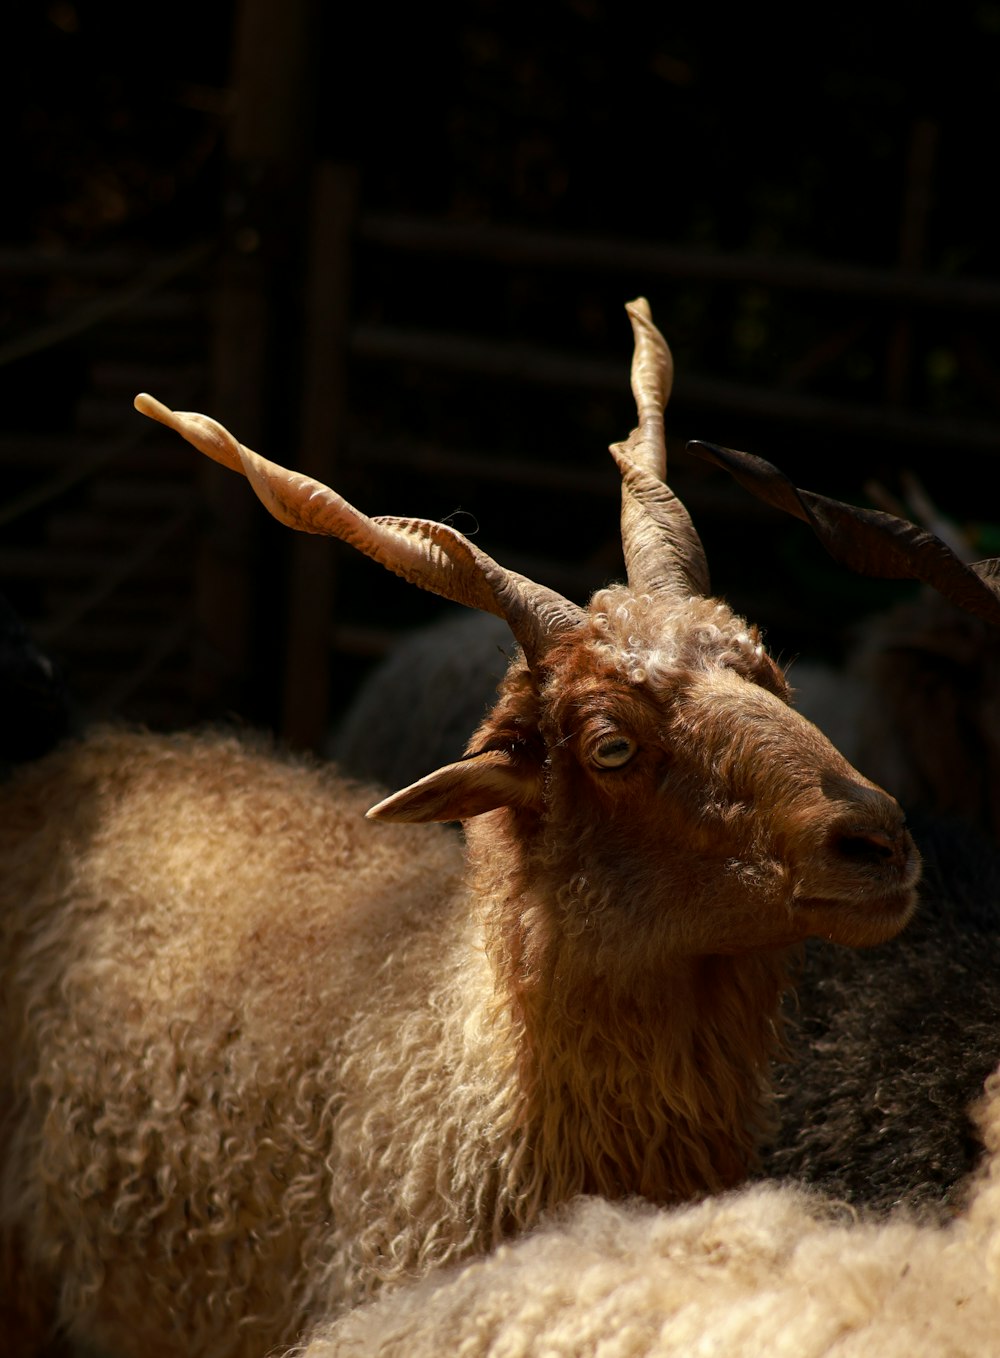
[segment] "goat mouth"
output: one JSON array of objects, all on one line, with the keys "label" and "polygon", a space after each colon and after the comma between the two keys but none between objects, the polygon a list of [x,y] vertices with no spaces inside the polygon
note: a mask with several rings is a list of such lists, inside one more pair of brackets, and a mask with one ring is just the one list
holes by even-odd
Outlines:
[{"label": "goat mouth", "polygon": [[917,889],[912,885],[883,895],[844,899],[816,897],[799,899],[795,903],[795,914],[808,925],[808,935],[855,947],[873,946],[894,938],[911,920],[917,905]]}]

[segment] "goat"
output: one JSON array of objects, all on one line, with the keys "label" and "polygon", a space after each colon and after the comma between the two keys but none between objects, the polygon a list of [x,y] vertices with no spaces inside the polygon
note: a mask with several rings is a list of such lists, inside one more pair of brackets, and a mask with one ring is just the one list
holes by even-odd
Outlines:
[{"label": "goat", "polygon": [[[354,1303],[383,1285],[489,1249],[580,1192],[672,1204],[743,1180],[768,1113],[769,1062],[780,1045],[779,1008],[794,947],[809,935],[863,947],[893,938],[913,912],[920,862],[896,801],[858,774],[789,703],[786,682],[753,628],[708,594],[708,566],[688,513],[665,484],[663,415],[673,371],[669,352],[642,299],[630,305],[638,428],[612,452],[622,475],[621,535],[628,583],[597,591],[586,609],[502,567],[447,525],[365,516],[328,488],[258,457],[208,417],[174,413],[144,394],[135,404],[247,479],[266,507],[286,525],[339,537],[419,587],[505,618],[519,644],[498,696],[461,759],[378,801],[334,774],[223,738],[98,731],[14,776],[0,799],[0,963],[6,1052],[0,1201],[6,1310],[26,1353],[47,1322],[116,1356],[246,1358],[294,1338],[310,1317]],[[464,821],[464,844],[447,830],[413,823]]]},{"label": "goat", "polygon": [[1000,1322],[1000,1077],[994,1076],[978,1113],[980,1132],[992,1151],[987,1173],[980,1175],[964,1214],[946,1226],[929,1226],[900,1211],[884,1223],[854,1218],[843,1206],[797,1189],[758,1185],[670,1211],[585,1197],[551,1216],[538,1230],[484,1259],[441,1272],[322,1325],[286,1358],[435,1358],[444,1353],[480,1358],[543,1353],[578,1358],[756,1358],[777,1353],[813,1358],[977,1358],[996,1353]]}]

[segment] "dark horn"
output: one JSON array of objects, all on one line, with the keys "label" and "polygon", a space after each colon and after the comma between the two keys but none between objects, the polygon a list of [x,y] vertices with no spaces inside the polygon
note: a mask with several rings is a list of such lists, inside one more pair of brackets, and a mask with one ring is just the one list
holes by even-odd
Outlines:
[{"label": "dark horn", "polygon": [[1000,626],[1000,558],[967,564],[939,537],[904,519],[882,511],[853,506],[797,487],[779,469],[761,457],[695,439],[686,446],[691,453],[724,469],[751,494],[809,524],[832,558],[856,572],[879,578],[916,580],[929,585],[955,605],[993,625]]}]

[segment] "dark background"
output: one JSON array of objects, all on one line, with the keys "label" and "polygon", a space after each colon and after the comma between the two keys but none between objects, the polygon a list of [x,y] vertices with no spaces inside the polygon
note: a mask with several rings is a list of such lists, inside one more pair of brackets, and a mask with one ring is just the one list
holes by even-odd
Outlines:
[{"label": "dark background", "polygon": [[[581,596],[617,570],[614,474],[604,448],[631,427],[625,299],[645,292],[676,357],[677,383],[669,414],[671,479],[697,518],[719,590],[764,624],[777,652],[837,655],[859,613],[892,599],[900,588],[845,579],[795,525],[780,524],[686,457],[684,440],[698,436],[771,456],[801,484],[863,504],[872,478],[898,492],[900,471],[914,469],[985,555],[1000,550],[995,492],[1000,394],[997,155],[1000,3],[960,3],[926,9],[850,4],[785,12],[579,0],[530,6],[482,1],[400,9],[316,4],[147,4],[68,0],[13,6],[7,20],[3,115],[7,189],[0,233],[0,469],[12,514],[0,519],[0,587],[65,667],[87,707],[166,725],[232,711],[315,745],[317,728],[296,730],[295,706],[340,707],[397,630],[433,616],[438,605],[329,543],[330,575],[245,504],[245,487],[204,482],[186,452],[137,430],[130,393],[146,386],[174,404],[211,411],[278,461],[304,466],[312,427],[332,430],[317,464],[365,511],[449,517],[494,555]],[[123,579],[119,568],[181,505],[189,515],[162,555]],[[315,208],[319,166],[335,175],[334,232]],[[414,221],[454,228],[453,247],[417,249]],[[67,489],[58,486],[123,438],[121,457]],[[314,306],[344,315],[332,339],[316,341]],[[194,246],[204,252],[154,286],[153,274]],[[326,239],[336,277],[318,289]],[[573,254],[579,242],[606,245],[611,253]],[[468,246],[482,227],[509,233]],[[295,675],[312,654],[313,687]]]}]

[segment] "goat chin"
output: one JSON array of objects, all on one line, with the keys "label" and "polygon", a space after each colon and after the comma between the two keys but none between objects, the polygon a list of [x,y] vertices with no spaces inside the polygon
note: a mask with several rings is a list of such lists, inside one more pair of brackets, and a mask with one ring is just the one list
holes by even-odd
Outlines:
[{"label": "goat chin", "polygon": [[528,1236],[477,1263],[439,1273],[316,1328],[311,1338],[292,1351],[296,1358],[343,1358],[355,1354],[377,1354],[382,1358],[435,1358],[447,1352],[482,1358],[503,1353],[573,1354],[573,1358],[688,1358],[693,1352],[731,1358],[782,1352],[810,1358],[979,1358],[995,1351],[1000,1327],[1000,1081],[994,1076],[977,1115],[978,1130],[992,1152],[960,1215],[946,1224],[932,1226],[901,1210],[882,1222],[860,1218],[838,1201],[790,1187],[763,1184],[672,1211],[584,1198],[559,1211]]},{"label": "goat chin", "polygon": [[794,912],[803,919],[808,936],[838,943],[851,948],[872,947],[894,939],[913,917],[917,907],[915,883],[902,891],[890,893],[883,897],[855,902],[809,899],[797,901]]}]

